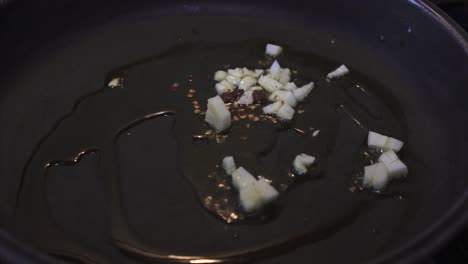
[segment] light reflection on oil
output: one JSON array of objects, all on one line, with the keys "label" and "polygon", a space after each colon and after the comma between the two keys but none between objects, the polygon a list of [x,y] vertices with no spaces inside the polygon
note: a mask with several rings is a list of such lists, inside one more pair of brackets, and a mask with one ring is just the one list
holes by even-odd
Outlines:
[{"label": "light reflection on oil", "polygon": [[221,262],[219,260],[211,259],[196,259],[194,260],[190,260],[190,263],[217,263]]}]

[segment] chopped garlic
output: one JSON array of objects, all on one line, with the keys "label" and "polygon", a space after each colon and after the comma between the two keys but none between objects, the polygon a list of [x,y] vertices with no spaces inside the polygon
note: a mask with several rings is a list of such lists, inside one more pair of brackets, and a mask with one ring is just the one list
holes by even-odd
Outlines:
[{"label": "chopped garlic", "polygon": [[246,212],[253,212],[259,209],[263,206],[263,202],[261,198],[254,185],[253,184],[250,186],[242,188],[239,192],[239,199],[241,204],[243,208]]},{"label": "chopped garlic", "polygon": [[[234,170],[231,175],[232,181],[233,186],[239,191],[239,199],[241,204],[245,211],[252,212],[259,209],[266,204],[271,202],[276,199],[279,195],[278,191],[272,186],[271,186],[269,182],[262,178],[263,179],[258,180],[246,170],[242,166]],[[226,157],[223,161],[223,168],[225,161],[229,164],[228,167],[231,168],[234,166],[234,161],[232,157]]]},{"label": "chopped garlic", "polygon": [[215,96],[215,97],[208,99],[207,110],[205,117],[205,121],[217,130],[222,131],[230,127],[231,123],[231,114],[224,103],[220,96]]},{"label": "chopped garlic", "polygon": [[295,112],[295,110],[290,106],[286,103],[283,103],[279,110],[276,113],[276,114],[280,119],[285,120],[290,120],[292,119]]},{"label": "chopped garlic", "polygon": [[381,154],[378,160],[379,162],[383,162],[385,164],[389,164],[394,161],[398,159],[399,159],[396,153],[392,150],[389,150]]},{"label": "chopped garlic", "polygon": [[369,131],[368,136],[368,146],[372,148],[384,148],[388,138],[387,136],[379,134],[379,133],[371,131]]},{"label": "chopped garlic", "polygon": [[314,83],[312,82],[309,83],[301,87],[294,90],[293,89],[293,93],[295,97],[298,101],[304,100],[307,96],[314,88]]},{"label": "chopped garlic", "polygon": [[255,72],[256,76],[254,77],[258,77],[264,73],[264,70],[262,69],[255,69]]},{"label": "chopped garlic", "polygon": [[290,106],[286,103],[282,101],[278,101],[276,102],[266,106],[262,109],[265,114],[274,114],[278,117],[283,120],[290,120],[292,119],[295,112],[295,110]]},{"label": "chopped garlic", "polygon": [[229,75],[240,78],[243,77],[244,73],[242,68],[237,68],[233,69],[228,69],[228,75]]},{"label": "chopped garlic", "polygon": [[389,150],[385,152],[379,157],[379,162],[381,162],[386,166],[388,173],[389,178],[391,179],[395,179],[407,176],[408,172],[407,166],[400,160],[395,152],[391,150]]},{"label": "chopped garlic", "polygon": [[390,149],[395,151],[396,152],[397,152],[402,148],[404,143],[401,141],[397,139],[390,137],[388,137],[385,147],[386,149]]},{"label": "chopped garlic", "polygon": [[283,85],[269,76],[260,76],[258,83],[265,89],[269,92],[271,93],[281,88],[282,86]]},{"label": "chopped garlic", "polygon": [[300,174],[304,174],[307,173],[308,169],[308,167],[314,163],[315,161],[315,157],[303,153],[297,156],[296,156],[293,162],[294,170]]},{"label": "chopped garlic", "polygon": [[283,101],[292,107],[295,107],[297,103],[297,101],[294,95],[291,91],[287,91],[277,90],[270,95],[269,100],[272,101]]},{"label": "chopped garlic", "polygon": [[321,130],[317,130],[313,132],[312,135],[313,137],[317,137],[319,135],[320,131]]},{"label": "chopped garlic", "polygon": [[227,72],[225,71],[216,71],[214,75],[214,80],[219,82],[225,79],[227,75]]},{"label": "chopped garlic", "polygon": [[281,101],[277,101],[277,102],[270,104],[264,107],[263,108],[263,112],[266,114],[273,114],[277,112],[281,107],[283,103]]},{"label": "chopped garlic", "polygon": [[267,204],[275,200],[279,196],[279,192],[264,179],[256,181],[253,185],[248,185],[242,188],[239,192],[239,196],[240,202],[243,208],[247,212],[253,212],[260,209]]},{"label": "chopped garlic", "polygon": [[262,90],[264,89],[260,86],[254,86],[249,89],[252,91],[258,90]]},{"label": "chopped garlic", "polygon": [[269,73],[272,78],[276,80],[279,80],[280,76],[282,70],[280,65],[279,65],[278,61],[275,60],[269,70]]},{"label": "chopped garlic", "polygon": [[218,95],[228,92],[232,92],[234,90],[234,86],[230,83],[225,80],[222,80],[222,81],[216,84],[215,86],[216,92],[217,90]]},{"label": "chopped garlic", "polygon": [[217,90],[218,95],[220,95],[227,92],[231,92],[233,90],[228,89],[227,87],[219,83],[218,82],[215,86],[216,92]]},{"label": "chopped garlic", "polygon": [[245,67],[243,69],[243,74],[244,78],[246,76],[251,76],[257,78],[258,76],[256,72],[249,69]]},{"label": "chopped garlic", "polygon": [[297,87],[295,83],[291,82],[287,82],[286,85],[285,83],[282,89],[284,90],[291,91],[297,89]]},{"label": "chopped garlic", "polygon": [[271,44],[267,44],[266,47],[265,53],[274,57],[278,56],[282,51],[282,47],[277,45]]},{"label": "chopped garlic", "polygon": [[289,82],[291,77],[291,73],[290,69],[286,68],[284,69],[282,69],[280,74],[279,77],[279,81],[280,83],[285,84]]},{"label": "chopped garlic", "polygon": [[254,90],[251,89],[251,90],[246,91],[239,99],[237,102],[240,104],[247,105],[249,105],[253,103],[254,102],[253,93]]},{"label": "chopped garlic", "polygon": [[387,168],[388,172],[388,175],[390,179],[398,179],[404,177],[406,177],[408,173],[408,169],[406,165],[399,159],[397,159],[389,164],[385,164]]},{"label": "chopped garlic", "polygon": [[232,183],[235,188],[240,191],[243,188],[249,185],[253,185],[256,181],[256,178],[252,175],[246,170],[242,167],[240,167],[233,171],[231,175],[232,179]]},{"label": "chopped garlic", "polygon": [[251,76],[247,76],[243,78],[242,79],[239,84],[239,89],[246,90],[247,90],[251,87],[257,83],[257,79]]},{"label": "chopped garlic", "polygon": [[367,187],[372,188],[378,190],[385,188],[389,180],[388,172],[386,167],[384,163],[379,162],[369,166],[365,166],[364,169],[364,176],[363,183],[364,187]]},{"label": "chopped garlic", "polygon": [[269,203],[274,200],[279,196],[279,192],[266,180],[262,178],[262,179],[259,180],[255,182],[255,189],[259,196],[262,202],[262,204],[266,204]]},{"label": "chopped garlic", "polygon": [[369,131],[368,138],[368,145],[369,147],[374,148],[386,150],[392,150],[396,152],[397,152],[402,148],[404,143],[400,140],[377,133],[378,132]]},{"label": "chopped garlic", "polygon": [[245,185],[239,189],[239,199],[241,204],[243,208],[246,212],[252,212],[260,209],[267,204],[275,200],[279,196],[279,192],[264,179],[259,180]]},{"label": "chopped garlic", "polygon": [[226,77],[226,81],[227,81],[232,84],[236,86],[239,85],[240,81],[241,81],[241,77],[239,77],[231,75],[227,75]]},{"label": "chopped garlic", "polygon": [[231,156],[226,156],[222,161],[222,166],[225,171],[228,175],[230,175],[236,170],[236,166],[234,160],[235,159]]},{"label": "chopped garlic", "polygon": [[108,87],[113,88],[120,86],[121,86],[121,78],[117,77],[118,78],[114,78],[108,83]]},{"label": "chopped garlic", "polygon": [[336,69],[328,74],[327,77],[328,80],[341,77],[349,73],[349,69],[344,65],[342,65]]}]

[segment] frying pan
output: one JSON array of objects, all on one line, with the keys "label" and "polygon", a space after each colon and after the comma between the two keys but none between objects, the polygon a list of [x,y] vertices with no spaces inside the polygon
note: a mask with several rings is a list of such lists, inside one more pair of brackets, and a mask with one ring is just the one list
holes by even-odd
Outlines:
[{"label": "frying pan", "polygon": [[[413,263],[432,253],[466,223],[468,203],[468,183],[465,151],[468,147],[466,108],[468,73],[468,36],[449,18],[427,1],[277,1],[240,1],[223,3],[203,1],[104,1],[15,1],[0,10],[0,49],[2,56],[0,67],[1,180],[0,195],[1,257],[4,263],[52,263],[60,260],[45,257],[40,250],[70,261],[90,263],[188,262],[195,263],[212,263],[217,261],[272,263],[299,263],[312,261],[325,263]],[[308,51],[338,63],[346,63],[356,74],[363,73],[385,87],[377,92],[404,122],[405,151],[401,154],[408,159],[411,175],[397,187],[403,198],[365,198],[366,202],[358,202],[358,214],[348,216],[343,227],[325,232],[313,232],[287,239],[290,228],[300,234],[302,222],[293,222],[286,211],[275,220],[261,225],[227,225],[198,206],[187,182],[160,175],[171,174],[170,169],[172,140],[159,140],[154,148],[167,149],[166,155],[158,154],[158,160],[142,165],[132,152],[126,157],[135,163],[130,172],[135,180],[122,185],[108,179],[113,162],[109,155],[92,154],[68,163],[80,163],[70,171],[66,165],[44,183],[33,184],[43,177],[38,171],[44,164],[34,164],[35,154],[51,133],[88,99],[100,91],[115,68],[147,58],[159,59],[158,54],[182,43],[214,42],[233,43],[250,38],[280,42],[286,46]],[[351,194],[344,185],[325,175],[321,180],[311,182],[288,193],[285,209],[307,211],[316,223],[333,222],[329,215],[341,211]],[[125,109],[139,109],[141,118],[152,111],[140,106],[150,104],[150,98],[128,96],[128,105],[103,104],[105,115],[87,113],[90,126],[71,131],[52,147],[50,159],[71,158],[58,155],[63,147],[91,148],[83,134],[87,131],[102,131],[106,120],[125,115]],[[113,199],[122,193],[129,194],[127,212],[117,217],[109,217],[116,209]],[[308,194],[324,198],[312,207],[301,207]],[[168,132],[155,126],[141,134],[141,139]],[[178,65],[168,65],[172,73],[155,74],[154,79],[170,79]],[[203,61],[190,61],[193,67],[203,72]],[[146,145],[138,140],[127,147]],[[30,187],[43,184],[48,188]],[[168,85],[174,80],[164,80]]]}]

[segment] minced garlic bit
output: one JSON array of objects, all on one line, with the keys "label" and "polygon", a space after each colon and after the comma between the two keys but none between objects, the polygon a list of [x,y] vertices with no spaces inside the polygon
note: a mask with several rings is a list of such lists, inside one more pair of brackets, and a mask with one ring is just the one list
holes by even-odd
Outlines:
[{"label": "minced garlic bit", "polygon": [[[271,57],[267,60],[270,65],[269,69],[249,69],[245,67],[230,68],[227,66],[226,70],[219,70],[214,73],[213,79],[217,82],[215,86],[216,92],[220,95],[230,93],[224,98],[228,104],[230,110],[235,109],[242,105],[246,106],[255,111],[258,103],[264,104],[267,99],[273,103],[263,108],[265,114],[275,115],[278,119],[285,121],[291,120],[295,112],[294,108],[298,102],[304,100],[314,88],[314,83],[311,82],[301,87],[297,87],[295,83],[291,81],[291,75],[298,72],[296,70],[292,71],[288,68],[283,68],[277,60],[272,60]],[[272,44],[266,44],[266,54],[274,57],[279,55],[282,51],[282,47]],[[239,119],[245,119],[244,115],[240,115]],[[242,90],[242,93],[236,92],[236,90]],[[298,113],[303,113],[302,108]],[[249,116],[249,120],[254,118]]]},{"label": "minced garlic bit", "polygon": [[232,184],[237,190],[239,193],[239,200],[242,207],[246,212],[253,212],[258,210],[275,200],[279,196],[279,192],[271,185],[271,181],[263,177],[257,180],[255,177],[242,167],[236,168],[235,162],[232,156],[228,156],[223,159],[223,167],[227,174],[231,176]]}]

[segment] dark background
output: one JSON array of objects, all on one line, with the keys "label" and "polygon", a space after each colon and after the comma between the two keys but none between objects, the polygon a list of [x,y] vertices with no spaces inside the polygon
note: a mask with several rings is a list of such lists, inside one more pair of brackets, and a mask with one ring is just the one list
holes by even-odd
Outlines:
[{"label": "dark background", "polygon": [[[456,264],[461,263],[468,263],[468,226],[467,229],[461,232],[460,232],[459,236],[442,248],[442,250],[431,259],[427,261],[428,264],[441,263],[452,263]],[[458,23],[468,32],[468,0],[432,0],[436,4]]]}]

